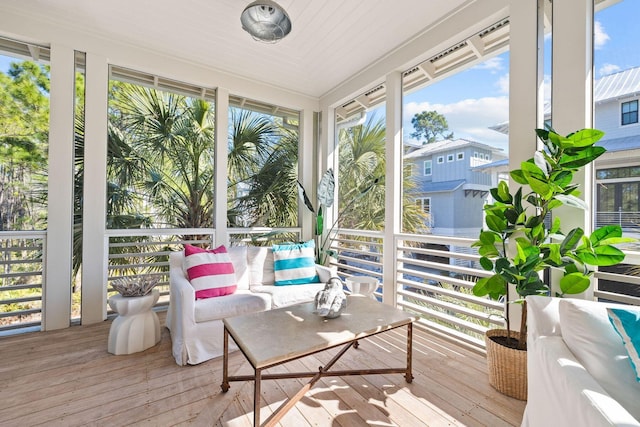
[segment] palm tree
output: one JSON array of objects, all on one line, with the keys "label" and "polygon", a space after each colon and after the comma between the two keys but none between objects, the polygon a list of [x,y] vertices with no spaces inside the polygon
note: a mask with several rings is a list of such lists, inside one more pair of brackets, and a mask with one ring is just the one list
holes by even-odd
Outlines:
[{"label": "palm tree", "polygon": [[[230,226],[238,226],[267,225],[258,223],[267,212],[260,204],[269,201],[268,197],[253,191],[258,182],[256,177],[262,172],[261,176],[263,180],[267,175],[267,171],[262,169],[268,164],[279,144],[279,130],[272,117],[247,110],[232,107],[230,116],[232,127],[228,143],[228,221]],[[256,199],[262,199],[261,203]],[[294,160],[298,160],[296,155]]]},{"label": "palm tree", "polygon": [[[341,130],[339,137],[339,227],[344,228],[370,230],[384,230],[385,182],[384,178],[386,165],[385,148],[386,131],[384,120],[373,116],[368,119],[364,124]],[[410,196],[410,191],[415,185],[407,174],[403,176],[403,227],[405,232],[417,232],[425,229],[426,216],[415,204]],[[374,187],[361,197],[357,196],[374,181]]]}]

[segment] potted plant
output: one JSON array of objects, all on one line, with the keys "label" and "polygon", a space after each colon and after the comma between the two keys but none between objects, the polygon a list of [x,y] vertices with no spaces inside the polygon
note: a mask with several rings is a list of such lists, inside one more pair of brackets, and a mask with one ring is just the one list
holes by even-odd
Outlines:
[{"label": "potted plant", "polygon": [[[556,208],[564,205],[586,210],[587,204],[579,198],[578,185],[573,182],[574,174],[604,153],[606,148],[594,145],[605,133],[594,129],[584,129],[563,137],[552,130],[535,129],[544,146],[532,158],[522,163],[520,168],[510,172],[511,179],[521,185],[514,193],[504,181],[490,191],[494,201],[484,206],[485,226],[474,245],[481,256],[480,263],[484,269],[493,272],[491,276],[479,279],[473,287],[475,296],[488,296],[493,299],[504,299],[506,303],[523,304],[520,333],[512,332],[508,308],[505,313],[507,330],[489,330],[485,337],[490,384],[502,392],[515,398],[526,399],[526,303],[524,298],[528,295],[551,295],[551,289],[541,276],[543,269],[558,269],[563,272],[555,296],[583,293],[591,284],[592,266],[611,266],[624,261],[623,251],[611,245],[634,241],[623,237],[621,227],[617,225],[608,225],[598,228],[588,237],[580,227],[565,232],[561,228],[560,218],[549,215]],[[509,299],[510,288],[518,295],[514,301]]]}]

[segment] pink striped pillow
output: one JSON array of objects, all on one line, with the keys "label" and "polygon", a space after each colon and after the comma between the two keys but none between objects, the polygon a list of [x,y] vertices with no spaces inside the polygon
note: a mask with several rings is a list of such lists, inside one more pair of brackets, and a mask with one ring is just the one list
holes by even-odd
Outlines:
[{"label": "pink striped pillow", "polygon": [[237,287],[237,281],[235,275],[234,268],[226,248],[223,246],[210,250],[203,249],[190,245],[185,245],[184,267],[190,282],[196,291],[195,295],[197,299],[201,299],[222,296],[234,293]]}]

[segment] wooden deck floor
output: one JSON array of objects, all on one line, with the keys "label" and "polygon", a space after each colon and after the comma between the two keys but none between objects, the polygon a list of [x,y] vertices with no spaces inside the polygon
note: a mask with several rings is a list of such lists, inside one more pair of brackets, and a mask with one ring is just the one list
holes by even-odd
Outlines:
[{"label": "wooden deck floor", "polygon": [[[0,426],[116,426],[135,425],[158,426],[186,425],[207,426],[250,426],[252,422],[253,382],[232,383],[229,392],[221,393],[222,364],[221,357],[196,366],[179,367],[171,356],[169,331],[163,327],[161,342],[155,347],[134,355],[116,356],[107,353],[109,320],[97,325],[71,327],[65,330],[28,334],[0,339]],[[414,382],[408,385],[401,374],[323,378],[281,421],[281,426],[409,426],[520,426],[525,403],[499,394],[488,384],[484,357],[436,338],[414,328]],[[405,331],[401,330],[361,341],[360,348],[349,350],[335,367],[342,369],[356,369],[364,367],[402,366],[404,359]],[[265,419],[281,403],[301,387],[303,380],[263,380],[261,419]],[[320,354],[293,362],[278,369],[294,371],[315,370],[329,360],[332,354]],[[252,372],[238,351],[230,356],[230,374]],[[164,313],[159,314],[164,325]]]}]

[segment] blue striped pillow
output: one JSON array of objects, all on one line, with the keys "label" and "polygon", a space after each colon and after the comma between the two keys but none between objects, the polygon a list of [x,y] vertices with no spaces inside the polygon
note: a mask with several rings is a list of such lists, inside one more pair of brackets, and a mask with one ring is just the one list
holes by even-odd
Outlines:
[{"label": "blue striped pillow", "polygon": [[318,283],[319,279],[315,267],[315,245],[313,240],[304,243],[273,245],[275,284],[278,286],[285,285],[295,285],[313,283]]},{"label": "blue striped pillow", "polygon": [[640,309],[629,309],[607,308],[608,315],[609,319],[617,333],[622,337],[625,349],[628,353],[630,362],[636,374],[636,380],[640,382]]}]

